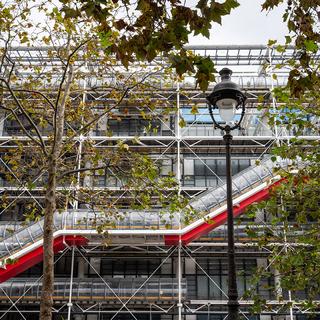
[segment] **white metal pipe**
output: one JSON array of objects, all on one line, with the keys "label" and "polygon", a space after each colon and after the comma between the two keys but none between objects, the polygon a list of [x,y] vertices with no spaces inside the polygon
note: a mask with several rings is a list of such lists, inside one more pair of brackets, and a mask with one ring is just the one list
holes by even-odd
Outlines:
[{"label": "white metal pipe", "polygon": [[71,313],[73,304],[72,301],[72,294],[73,284],[74,266],[74,251],[75,249],[73,245],[72,250],[71,265],[70,280],[69,297],[67,305],[68,307],[68,315],[67,319],[70,320],[71,320]]},{"label": "white metal pipe", "polygon": [[[277,113],[277,103],[273,93],[274,89],[274,76],[272,60],[272,55],[271,53],[273,49],[269,48],[268,50],[269,58],[269,66],[270,70],[271,86],[272,103],[273,111],[276,115]],[[278,127],[276,123],[276,121],[274,125],[275,139],[276,143],[279,147],[280,143],[278,131]]]},{"label": "white metal pipe", "polygon": [[181,156],[181,148],[180,150],[181,144],[181,138],[180,119],[180,91],[179,82],[177,82],[177,96],[176,94],[177,102],[176,122],[176,139],[177,143],[176,166],[176,177],[178,184],[178,191],[180,195],[181,189],[181,162],[180,164]]},{"label": "white metal pipe", "polygon": [[178,301],[177,305],[178,309],[178,320],[182,320],[182,299],[182,295],[181,280],[182,276],[181,260],[181,240],[178,247],[178,266],[177,270],[178,276]]},{"label": "white metal pipe", "polygon": [[[274,140],[277,138],[274,136],[267,135],[265,136],[261,135],[257,136],[252,135],[244,136],[238,136],[236,135],[232,137],[234,141],[257,141]],[[192,136],[184,135],[180,138],[183,140],[190,141],[223,141],[223,138],[220,136],[206,136],[196,135]],[[134,137],[130,136],[115,136],[111,137],[105,136],[95,136],[91,135],[87,138],[94,141],[117,141],[120,139],[126,141],[132,141]],[[173,136],[138,136],[139,141],[173,141],[177,139]],[[300,140],[314,141],[320,140],[320,135],[308,136],[294,136],[290,135],[285,137],[281,136],[278,137],[279,140],[286,140],[294,138]],[[16,141],[29,141],[30,139],[25,136],[0,136],[0,142],[8,142],[13,140]],[[48,140],[48,136],[43,136],[43,140],[46,141]],[[241,145],[241,147],[245,147],[245,145]],[[148,145],[144,147],[149,147]]]}]

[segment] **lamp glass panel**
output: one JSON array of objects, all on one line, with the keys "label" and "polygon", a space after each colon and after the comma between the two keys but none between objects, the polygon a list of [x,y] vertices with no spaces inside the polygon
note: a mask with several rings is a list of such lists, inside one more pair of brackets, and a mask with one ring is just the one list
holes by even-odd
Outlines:
[{"label": "lamp glass panel", "polygon": [[217,101],[216,104],[219,109],[219,112],[222,119],[223,120],[227,123],[232,121],[234,117],[236,109],[237,103],[236,99],[226,98]]}]

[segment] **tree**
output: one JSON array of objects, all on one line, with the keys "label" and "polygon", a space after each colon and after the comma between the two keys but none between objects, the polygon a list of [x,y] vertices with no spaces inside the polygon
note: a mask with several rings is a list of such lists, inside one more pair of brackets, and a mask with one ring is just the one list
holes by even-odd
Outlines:
[{"label": "tree", "polygon": [[[270,226],[264,230],[263,236],[259,235],[259,246],[272,248],[269,259],[272,263],[273,270],[259,270],[258,275],[255,279],[255,285],[264,277],[269,277],[276,270],[278,279],[273,288],[279,300],[288,300],[286,308],[292,308],[292,302],[299,293],[306,292],[306,299],[302,307],[311,310],[318,307],[315,303],[320,291],[319,254],[320,250],[319,241],[320,212],[319,208],[320,166],[320,145],[319,140],[307,140],[305,136],[319,136],[320,96],[319,65],[317,58],[320,43],[318,1],[288,0],[283,19],[287,24],[290,33],[286,38],[286,45],[278,45],[272,39],[268,44],[280,52],[284,52],[287,46],[293,43],[296,51],[295,56],[276,68],[290,68],[289,76],[287,85],[282,88],[276,88],[273,93],[278,103],[275,111],[271,106],[267,114],[270,125],[282,125],[295,137],[287,143],[275,146],[272,151],[274,160],[278,157],[292,159],[292,166],[286,171],[280,169],[280,173],[285,179],[285,183],[275,189],[270,199],[251,208],[250,212],[253,216],[258,210],[264,210],[269,216]],[[265,301],[251,292],[255,299],[256,303],[254,310],[258,312],[268,307]],[[266,10],[271,10],[285,1],[276,1],[268,0],[261,6]],[[256,238],[258,234],[253,225],[249,230],[249,234]],[[284,296],[283,290],[288,290],[289,298]]]},{"label": "tree", "polygon": [[[196,9],[181,5],[178,1],[139,1],[133,4],[129,1],[64,1],[60,3],[20,1],[0,2],[1,72],[0,78],[2,95],[1,109],[13,120],[17,122],[21,130],[28,140],[23,142],[16,139],[14,152],[7,151],[6,177],[15,176],[23,187],[31,191],[39,184],[45,189],[45,200],[42,211],[37,207],[40,203],[30,203],[28,219],[33,219],[40,214],[44,214],[44,265],[40,319],[51,319],[53,284],[53,217],[56,210],[63,209],[67,203],[81,201],[106,212],[106,218],[117,211],[111,209],[110,192],[98,197],[94,191],[79,187],[79,181],[87,175],[91,176],[100,171],[113,169],[120,175],[128,176],[127,188],[133,186],[140,192],[138,196],[139,205],[144,207],[152,204],[155,194],[161,201],[163,197],[163,189],[170,193],[175,184],[172,177],[157,179],[158,168],[145,156],[130,152],[128,144],[119,141],[117,152],[95,152],[92,140],[74,141],[88,132],[105,116],[117,118],[116,110],[124,101],[151,106],[150,98],[144,93],[148,87],[146,80],[154,73],[163,71],[164,66],[155,59],[162,54],[164,59],[169,59],[180,77],[186,72],[195,73],[199,87],[204,90],[213,78],[214,66],[210,59],[196,56],[182,48],[191,33],[208,36],[212,21],[221,23],[221,18],[238,5],[236,0],[227,0],[222,3],[213,1],[198,1]],[[95,90],[106,90],[110,103],[101,106],[74,98],[79,90],[85,95],[87,90],[79,88],[79,83],[90,67],[91,75],[102,82]],[[40,65],[24,64],[23,59],[17,63],[10,59],[11,47],[22,44],[31,47],[48,45],[46,62]],[[144,65],[126,77],[126,71],[118,65],[118,60],[126,69],[137,60],[155,61],[158,67],[149,73]],[[183,208],[187,203],[176,193],[170,197],[172,211]],[[115,79],[115,85],[101,81],[101,72],[110,72]],[[82,144],[83,159],[78,153],[75,143]],[[171,107],[161,105],[162,110],[168,111]],[[58,190],[62,185],[75,186]],[[142,94],[136,94],[133,89],[141,90]],[[158,106],[154,101],[153,109],[157,110]],[[137,200],[132,205],[137,206]]]},{"label": "tree", "polygon": [[213,23],[221,23],[221,18],[229,13],[240,4],[235,0],[213,1],[201,0],[197,1],[194,7],[181,4],[179,0],[141,0],[133,2],[127,0],[99,1],[95,0],[73,1],[63,0],[62,10],[66,17],[77,18],[88,20],[93,19],[98,23],[97,34],[108,54],[114,54],[121,61],[124,66],[128,66],[130,62],[137,60],[146,60],[150,62],[160,55],[168,56],[172,66],[180,76],[187,72],[194,73],[200,89],[205,90],[209,82],[214,80],[213,75],[214,67],[209,57],[201,57],[190,53],[182,47],[188,42],[189,35],[196,35],[200,34],[208,38]]}]

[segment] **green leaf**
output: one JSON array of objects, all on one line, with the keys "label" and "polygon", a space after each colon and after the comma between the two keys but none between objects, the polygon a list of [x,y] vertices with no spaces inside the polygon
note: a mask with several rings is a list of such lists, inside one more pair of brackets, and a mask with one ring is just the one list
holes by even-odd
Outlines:
[{"label": "green leaf", "polygon": [[238,1],[234,0],[226,0],[223,4],[224,8],[229,12],[232,10],[230,9],[234,9],[240,6],[240,3]]},{"label": "green leaf", "polygon": [[286,45],[291,43],[292,39],[290,36],[285,36],[286,41]]},{"label": "green leaf", "polygon": [[215,70],[213,61],[208,57],[205,58],[201,57],[195,57],[195,63],[198,70],[196,74],[196,82],[198,86],[199,84],[200,89],[204,91],[208,88],[209,82],[215,81],[214,80],[214,74]]},{"label": "green leaf", "polygon": [[179,122],[179,126],[182,128],[186,126],[186,123],[184,119],[182,117]]},{"label": "green leaf", "polygon": [[78,17],[81,13],[78,9],[71,8],[63,6],[62,10],[65,14],[64,17],[67,18],[74,18]]},{"label": "green leaf", "polygon": [[285,0],[265,0],[265,1],[262,5],[262,9],[267,10],[273,9],[273,8],[277,6]]},{"label": "green leaf", "polygon": [[305,40],[304,43],[305,46],[307,51],[315,53],[317,52],[319,48],[317,44],[314,41],[310,40]]},{"label": "green leaf", "polygon": [[280,53],[281,53],[285,52],[286,48],[285,50],[285,46],[279,45],[276,47],[276,50]]},{"label": "green leaf", "polygon": [[195,115],[199,113],[198,108],[196,105],[193,105],[191,109],[191,114]]},{"label": "green leaf", "polygon": [[102,47],[103,48],[105,49],[109,47],[113,44],[112,36],[111,38],[112,32],[111,30],[110,30],[106,32],[104,31],[98,32],[98,36]]},{"label": "green leaf", "polygon": [[278,40],[273,40],[271,39],[269,40],[267,45],[270,47],[271,47],[278,42],[276,41]]},{"label": "green leaf", "polygon": [[27,187],[29,190],[33,190],[36,186],[37,185],[33,182],[28,182]]}]

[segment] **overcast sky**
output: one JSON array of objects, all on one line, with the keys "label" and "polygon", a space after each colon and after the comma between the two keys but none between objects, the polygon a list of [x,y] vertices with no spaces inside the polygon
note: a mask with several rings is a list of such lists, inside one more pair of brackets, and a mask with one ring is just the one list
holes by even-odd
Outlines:
[{"label": "overcast sky", "polygon": [[287,33],[286,25],[282,20],[282,16],[284,7],[277,8],[268,13],[260,11],[263,0],[238,0],[241,6],[232,11],[231,15],[227,16],[222,19],[222,26],[215,24],[209,39],[202,37],[196,37],[190,38],[190,44],[200,44],[204,45],[217,44],[259,44],[266,45],[269,39],[276,39],[280,42],[284,42],[284,37]]}]

